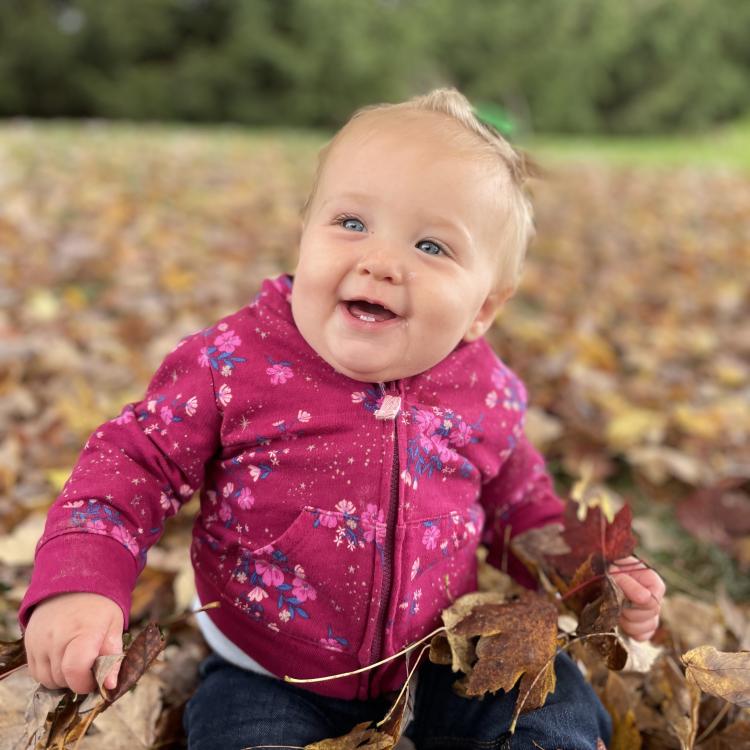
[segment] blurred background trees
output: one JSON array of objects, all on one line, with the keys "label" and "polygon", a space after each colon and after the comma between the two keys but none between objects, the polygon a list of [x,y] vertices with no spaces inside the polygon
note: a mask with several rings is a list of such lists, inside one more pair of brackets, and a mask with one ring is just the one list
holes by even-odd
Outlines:
[{"label": "blurred background trees", "polygon": [[474,100],[502,106],[522,129],[537,132],[580,133],[653,133],[695,130],[745,114],[750,107],[750,3],[742,0],[389,0],[5,0],[0,5],[0,116],[59,117],[93,117],[296,126],[334,127],[359,104],[381,100],[396,100],[438,84],[454,84]]}]

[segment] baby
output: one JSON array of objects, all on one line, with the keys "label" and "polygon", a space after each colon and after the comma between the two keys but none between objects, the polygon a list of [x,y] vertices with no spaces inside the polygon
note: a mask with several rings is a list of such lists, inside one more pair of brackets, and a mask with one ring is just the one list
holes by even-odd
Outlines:
[{"label": "baby", "polygon": [[[195,523],[191,554],[200,602],[221,601],[221,607],[200,616],[201,628],[214,653],[201,665],[201,682],[184,715],[190,748],[241,748],[267,744],[299,746],[346,733],[358,722],[381,718],[408,671],[403,656],[369,671],[299,687],[278,679],[353,672],[399,651],[438,625],[442,608],[476,587],[476,549],[481,540],[489,549],[489,560],[530,586],[532,582],[504,545],[515,534],[560,519],[561,508],[541,457],[524,435],[525,388],[482,338],[517,285],[533,219],[522,185],[528,175],[524,160],[496,131],[477,120],[463,95],[445,88],[406,102],[360,109],[324,149],[305,210],[296,273],[266,281],[252,304],[178,343],[155,375],[145,397],[93,432],[50,515],[37,551],[33,580],[20,610],[31,673],[42,685],[92,691],[91,666],[98,655],[119,652],[134,583],[165,521],[200,488],[201,509]],[[405,732],[417,748],[499,747],[506,737],[518,690],[470,700],[453,693],[451,669],[425,662],[420,668],[414,719]],[[520,717],[512,747],[583,750],[609,738],[608,716],[570,659],[562,653],[556,660],[557,688],[542,708]],[[619,625],[634,638],[646,639],[655,631],[664,584],[652,570],[616,573],[628,602]]]}]

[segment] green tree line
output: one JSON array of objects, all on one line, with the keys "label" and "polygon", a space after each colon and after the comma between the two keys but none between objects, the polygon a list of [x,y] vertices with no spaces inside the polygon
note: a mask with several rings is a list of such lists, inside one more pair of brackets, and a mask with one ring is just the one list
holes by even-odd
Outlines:
[{"label": "green tree line", "polygon": [[437,85],[455,84],[474,101],[502,106],[520,127],[540,132],[639,133],[697,129],[745,114],[750,107],[750,1],[733,0],[0,0],[0,116],[95,117],[322,127],[336,126],[354,108],[366,102],[397,100]]}]

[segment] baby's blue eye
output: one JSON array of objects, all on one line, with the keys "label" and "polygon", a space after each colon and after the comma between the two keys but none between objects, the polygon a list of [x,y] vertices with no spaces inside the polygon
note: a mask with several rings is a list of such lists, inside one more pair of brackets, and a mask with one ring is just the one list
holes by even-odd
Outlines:
[{"label": "baby's blue eye", "polygon": [[416,247],[423,251],[427,254],[432,255],[436,255],[443,254],[444,252],[443,248],[435,242],[427,240],[424,240],[417,243]]},{"label": "baby's blue eye", "polygon": [[346,229],[350,229],[357,232],[362,232],[366,230],[362,222],[357,219],[352,218],[348,218],[341,221],[341,226]]}]

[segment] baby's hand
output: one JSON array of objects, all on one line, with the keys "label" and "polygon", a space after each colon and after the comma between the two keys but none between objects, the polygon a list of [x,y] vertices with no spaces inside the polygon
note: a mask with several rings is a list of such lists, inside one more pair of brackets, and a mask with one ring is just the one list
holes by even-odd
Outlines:
[{"label": "baby's hand", "polygon": [[[24,637],[30,675],[49,689],[68,687],[76,693],[84,694],[96,690],[92,669],[95,660],[99,655],[120,653],[122,649],[123,615],[119,606],[109,598],[94,593],[71,593],[54,596],[43,601],[33,609]],[[118,667],[106,678],[105,687],[113,689],[116,685]]]},{"label": "baby's hand", "polygon": [[659,623],[659,615],[661,604],[666,588],[664,582],[658,574],[635,557],[632,556],[615,561],[609,568],[609,573],[623,593],[626,599],[618,624],[621,630],[627,635],[639,641],[648,640],[654,633]]}]

